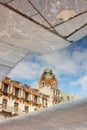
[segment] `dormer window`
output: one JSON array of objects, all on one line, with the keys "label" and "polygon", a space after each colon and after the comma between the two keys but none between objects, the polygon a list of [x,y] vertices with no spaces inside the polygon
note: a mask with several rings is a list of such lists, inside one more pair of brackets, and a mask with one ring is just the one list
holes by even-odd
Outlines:
[{"label": "dormer window", "polygon": [[8,92],[8,85],[6,84],[4,84],[4,87],[3,92],[7,94]]},{"label": "dormer window", "polygon": [[46,83],[45,85],[45,81],[42,82],[42,87],[45,87]]}]

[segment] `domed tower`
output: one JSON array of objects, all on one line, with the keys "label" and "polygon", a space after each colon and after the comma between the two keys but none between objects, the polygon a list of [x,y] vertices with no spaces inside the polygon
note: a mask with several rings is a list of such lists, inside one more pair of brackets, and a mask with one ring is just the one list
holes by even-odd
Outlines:
[{"label": "domed tower", "polygon": [[60,102],[61,100],[61,94],[59,89],[58,88],[58,83],[57,79],[53,73],[54,72],[50,69],[45,69],[42,75],[41,76],[41,77],[38,84],[39,91],[43,94],[48,95],[49,99],[48,102],[48,106],[51,106]]},{"label": "domed tower", "polygon": [[41,76],[40,80],[39,81],[39,88],[46,87],[44,86],[51,87],[57,88],[58,86],[58,82],[56,78],[51,69],[45,69],[42,75]]}]

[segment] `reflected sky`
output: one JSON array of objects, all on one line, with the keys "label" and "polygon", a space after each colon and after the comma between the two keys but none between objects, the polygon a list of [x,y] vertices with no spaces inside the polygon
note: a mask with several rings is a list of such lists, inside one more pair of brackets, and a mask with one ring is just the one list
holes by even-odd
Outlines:
[{"label": "reflected sky", "polygon": [[31,86],[31,87],[35,87],[36,86],[38,82],[40,77],[46,67],[47,68],[52,69],[54,74],[55,74],[58,80],[59,86],[58,84],[59,89],[63,92],[66,92],[72,94],[76,94],[81,97],[87,96],[87,36],[80,40],[71,44],[71,45],[66,48],[62,49],[62,50],[50,53],[42,54],[34,54],[36,53],[31,54],[28,56],[14,68],[8,76],[9,77],[13,80],[19,81],[23,83],[23,84],[27,84]]}]

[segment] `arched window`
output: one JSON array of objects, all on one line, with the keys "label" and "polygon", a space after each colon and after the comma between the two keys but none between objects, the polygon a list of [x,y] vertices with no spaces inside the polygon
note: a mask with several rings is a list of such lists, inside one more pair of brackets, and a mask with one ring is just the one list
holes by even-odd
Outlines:
[{"label": "arched window", "polygon": [[54,80],[54,85],[55,87],[56,83]]},{"label": "arched window", "polygon": [[44,80],[42,83],[42,87],[45,87],[46,84]]}]

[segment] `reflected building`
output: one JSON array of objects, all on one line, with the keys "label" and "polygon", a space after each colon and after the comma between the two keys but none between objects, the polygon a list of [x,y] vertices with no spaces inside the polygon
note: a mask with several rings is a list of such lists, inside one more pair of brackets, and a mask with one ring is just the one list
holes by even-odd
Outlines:
[{"label": "reflected building", "polygon": [[38,87],[34,88],[30,88],[30,86],[26,85],[28,84],[22,85],[20,82],[14,81],[7,77],[3,79],[0,85],[0,120],[4,120],[3,119],[15,116],[20,115],[27,113],[28,113],[41,109],[52,106],[55,104],[60,103],[61,99],[61,93],[59,89],[58,88],[58,82],[55,76],[52,71],[53,70],[47,69],[46,68],[40,78],[39,82],[38,83]]},{"label": "reflected building", "polygon": [[79,98],[80,97],[76,94],[72,95],[68,93],[61,93],[61,102],[63,102],[75,100]]},{"label": "reflected building", "polygon": [[59,89],[58,88],[58,83],[57,79],[53,73],[52,70],[48,69],[45,69],[40,79],[38,87],[39,91],[44,94],[49,95],[48,106],[51,106],[60,102],[61,100],[61,94]]}]

